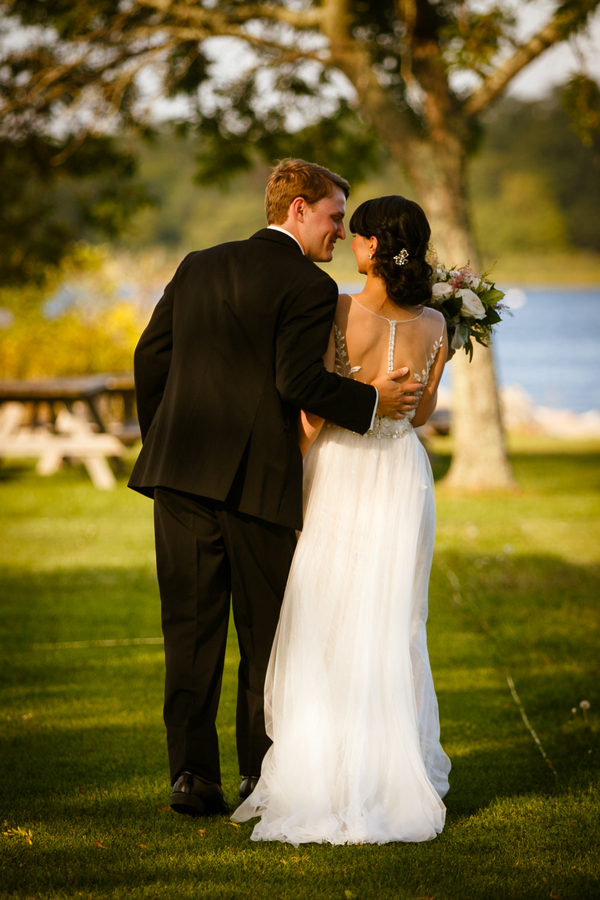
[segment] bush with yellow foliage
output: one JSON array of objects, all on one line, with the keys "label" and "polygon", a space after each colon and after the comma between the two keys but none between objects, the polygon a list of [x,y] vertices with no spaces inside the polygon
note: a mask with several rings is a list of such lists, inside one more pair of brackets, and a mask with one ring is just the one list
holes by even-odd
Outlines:
[{"label": "bush with yellow foliage", "polygon": [[133,351],[152,309],[172,271],[172,263],[167,261],[165,252],[159,248],[136,256],[115,253],[107,246],[93,247],[81,243],[59,269],[49,273],[43,289],[32,286],[0,290],[0,378],[29,379],[56,376],[70,376],[106,372],[131,371]]}]

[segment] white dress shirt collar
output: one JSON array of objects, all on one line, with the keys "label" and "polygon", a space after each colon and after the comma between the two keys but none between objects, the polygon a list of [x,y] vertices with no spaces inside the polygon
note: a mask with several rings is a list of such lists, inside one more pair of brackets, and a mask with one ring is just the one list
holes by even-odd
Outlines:
[{"label": "white dress shirt collar", "polygon": [[291,238],[297,243],[301,250],[304,256],[305,255],[304,251],[300,243],[296,237],[284,228],[276,225],[268,225],[267,228],[278,231],[285,234]]}]

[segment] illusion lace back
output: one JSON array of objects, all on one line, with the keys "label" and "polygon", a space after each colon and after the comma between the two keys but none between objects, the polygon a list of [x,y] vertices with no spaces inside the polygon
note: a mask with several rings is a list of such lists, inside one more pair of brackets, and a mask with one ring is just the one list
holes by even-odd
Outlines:
[{"label": "illusion lace back", "polygon": [[[265,691],[267,730],[274,742],[264,760],[256,791],[233,813],[234,822],[260,816],[252,835],[253,840],[347,843],[430,840],[442,830],[446,811],[441,799],[448,790],[449,761],[440,744],[438,710],[426,644],[427,593],[434,539],[435,517],[432,476],[427,456],[408,420],[377,417],[373,429],[363,437],[327,423],[305,459],[305,522],[292,565],[268,671]],[[439,320],[436,337],[425,340],[412,374],[424,383],[441,344]],[[336,372],[351,378],[363,367],[351,365],[344,335],[336,328]],[[393,368],[397,335],[390,339],[388,364]]]}]

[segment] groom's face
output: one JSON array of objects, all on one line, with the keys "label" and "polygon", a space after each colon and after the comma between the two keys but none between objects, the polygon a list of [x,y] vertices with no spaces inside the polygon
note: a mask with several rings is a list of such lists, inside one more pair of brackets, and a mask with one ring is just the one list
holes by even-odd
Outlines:
[{"label": "groom's face", "polygon": [[307,257],[313,261],[324,262],[331,261],[335,242],[339,239],[345,239],[346,234],[343,222],[346,209],[346,199],[342,190],[337,187],[332,195],[321,200],[312,206],[307,205],[302,229],[301,242]]}]

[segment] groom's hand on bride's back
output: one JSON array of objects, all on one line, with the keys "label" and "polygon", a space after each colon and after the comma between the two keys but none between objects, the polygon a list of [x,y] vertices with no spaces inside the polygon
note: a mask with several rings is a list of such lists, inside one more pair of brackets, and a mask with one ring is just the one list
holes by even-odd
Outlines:
[{"label": "groom's hand on bride's back", "polygon": [[402,418],[409,412],[417,408],[422,395],[423,385],[417,382],[407,381],[399,383],[397,379],[403,378],[409,371],[408,367],[403,367],[381,376],[370,383],[378,390],[378,399],[377,414],[398,419]]}]

